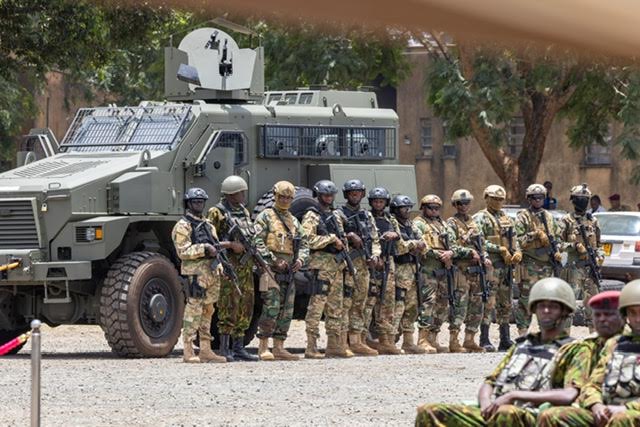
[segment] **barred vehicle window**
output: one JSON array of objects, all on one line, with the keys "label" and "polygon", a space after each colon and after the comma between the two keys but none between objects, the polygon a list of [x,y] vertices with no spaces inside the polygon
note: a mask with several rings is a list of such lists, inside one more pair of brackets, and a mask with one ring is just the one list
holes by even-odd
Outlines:
[{"label": "barred vehicle window", "polygon": [[248,139],[244,133],[240,132],[227,132],[223,131],[220,134],[216,142],[216,146],[234,148],[235,152],[235,157],[234,166],[241,166],[248,163],[248,155],[247,151]]}]

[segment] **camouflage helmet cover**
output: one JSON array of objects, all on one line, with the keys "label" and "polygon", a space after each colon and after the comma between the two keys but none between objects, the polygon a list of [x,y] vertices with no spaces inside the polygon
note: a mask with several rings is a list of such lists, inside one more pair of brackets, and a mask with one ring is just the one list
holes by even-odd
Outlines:
[{"label": "camouflage helmet cover", "polygon": [[315,196],[320,195],[325,195],[329,194],[332,195],[336,194],[338,191],[336,184],[329,180],[320,180],[314,185],[313,190]]},{"label": "camouflage helmet cover", "polygon": [[458,189],[452,194],[451,201],[453,203],[460,201],[473,201],[474,199],[473,195],[467,190],[465,189]]},{"label": "camouflage helmet cover", "polygon": [[295,188],[293,184],[287,181],[279,181],[274,184],[273,189],[273,193],[276,195],[281,195],[291,197],[293,198],[295,195]]},{"label": "camouflage helmet cover", "polygon": [[573,197],[585,197],[590,198],[592,194],[592,193],[585,182],[583,184],[572,187],[570,191],[570,196]]},{"label": "camouflage helmet cover", "polygon": [[405,195],[397,195],[391,200],[390,204],[390,208],[393,209],[395,208],[410,207],[410,208],[414,206],[414,202],[411,199],[411,198]]},{"label": "camouflage helmet cover", "polygon": [[640,305],[640,278],[635,280],[631,281],[624,286],[620,294],[619,301],[619,308],[622,315],[626,315],[626,308],[631,306]]},{"label": "camouflage helmet cover", "polygon": [[484,193],[484,198],[490,197],[504,199],[506,198],[506,192],[504,188],[502,186],[498,185],[490,185],[485,188]]},{"label": "camouflage helmet cover", "polygon": [[576,311],[576,304],[574,292],[568,283],[559,278],[553,277],[549,277],[540,280],[531,288],[528,305],[528,311],[533,312],[536,303],[544,300],[560,302],[572,312]]},{"label": "camouflage helmet cover", "polygon": [[197,199],[208,200],[208,196],[206,192],[202,189],[197,187],[193,187],[188,189],[184,196],[184,200],[187,201]]},{"label": "camouflage helmet cover", "polygon": [[226,194],[234,194],[239,192],[248,190],[247,184],[245,180],[239,176],[235,175],[231,175],[224,179],[221,184],[221,193]]},{"label": "camouflage helmet cover", "polygon": [[546,188],[543,185],[539,184],[533,184],[529,186],[528,186],[526,190],[526,195],[527,197],[535,195],[542,195],[546,196],[547,192]]},{"label": "camouflage helmet cover", "polygon": [[424,205],[429,204],[436,204],[440,206],[442,206],[442,201],[439,196],[432,194],[428,194],[423,197],[420,202],[421,209]]}]

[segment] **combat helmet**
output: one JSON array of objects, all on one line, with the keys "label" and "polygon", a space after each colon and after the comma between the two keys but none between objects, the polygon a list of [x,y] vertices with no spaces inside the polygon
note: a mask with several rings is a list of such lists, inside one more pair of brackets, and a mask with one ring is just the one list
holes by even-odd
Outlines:
[{"label": "combat helmet", "polygon": [[456,202],[465,201],[473,201],[474,199],[473,195],[467,190],[465,189],[457,189],[452,195],[451,200],[452,204],[455,204]]},{"label": "combat helmet", "polygon": [[329,180],[320,180],[314,185],[313,190],[313,194],[315,198],[319,195],[335,195],[338,191],[336,184]]},{"label": "combat helmet", "polygon": [[287,181],[279,181],[274,184],[272,192],[276,195],[279,195],[291,197],[293,198],[295,194],[295,188],[293,184]]},{"label": "combat helmet", "polygon": [[245,180],[239,176],[235,175],[231,175],[224,179],[221,184],[221,194],[233,194],[237,193],[241,191],[247,191],[248,187]]},{"label": "combat helmet", "polygon": [[494,198],[505,199],[506,197],[506,192],[504,188],[502,186],[498,185],[488,185],[484,190],[484,195],[483,193],[484,198],[490,197]]},{"label": "combat helmet", "polygon": [[537,184],[532,184],[526,188],[526,195],[527,197],[537,195],[541,195],[546,196],[547,192],[546,188],[543,185],[535,183]]},{"label": "combat helmet", "polygon": [[386,201],[385,206],[388,206],[390,201],[390,196],[389,191],[382,187],[377,187],[370,190],[370,191],[368,195],[369,206],[370,205],[374,199],[383,199]]},{"label": "combat helmet", "polygon": [[570,191],[570,197],[581,197],[590,198],[592,194],[586,183],[583,183],[583,184],[572,187]]},{"label": "combat helmet", "polygon": [[184,196],[184,201],[188,201],[196,199],[208,200],[208,196],[206,192],[201,188],[195,187],[193,187],[188,189]]},{"label": "combat helmet", "polygon": [[619,309],[622,315],[626,317],[626,308],[631,306],[640,305],[640,278],[635,280],[631,281],[624,286],[620,294],[619,301]]},{"label": "combat helmet", "polygon": [[535,283],[530,292],[528,307],[529,312],[533,312],[536,303],[545,300],[555,301],[561,303],[573,313],[576,309],[575,295],[569,284],[560,278],[552,277],[542,279]]},{"label": "combat helmet", "polygon": [[424,205],[431,204],[435,204],[441,206],[442,206],[442,201],[440,197],[436,195],[432,194],[428,194],[423,197],[420,202],[420,206],[421,210],[424,206]]},{"label": "combat helmet", "polygon": [[397,195],[391,200],[390,205],[390,209],[392,212],[396,209],[402,208],[403,207],[407,207],[411,208],[414,206],[414,202],[411,199],[411,198],[405,195]]},{"label": "combat helmet", "polygon": [[350,191],[363,191],[363,193],[366,189],[364,184],[361,180],[357,179],[352,179],[345,182],[342,189],[344,198],[348,198],[346,193]]}]

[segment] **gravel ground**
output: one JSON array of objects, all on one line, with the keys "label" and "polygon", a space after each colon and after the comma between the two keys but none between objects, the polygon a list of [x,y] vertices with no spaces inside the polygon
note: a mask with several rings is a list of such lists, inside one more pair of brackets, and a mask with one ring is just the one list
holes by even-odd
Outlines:
[{"label": "gravel ground", "polygon": [[[417,404],[431,401],[454,402],[473,399],[482,380],[499,361],[504,353],[382,356],[372,358],[332,359],[310,361],[187,365],[181,362],[181,343],[169,357],[162,359],[121,359],[111,353],[98,326],[63,326],[56,328],[43,327],[42,396],[42,426],[151,425],[387,425],[412,424]],[[0,358],[0,425],[28,425],[30,413],[30,343],[17,356]],[[287,344],[294,352],[304,353],[304,322],[294,320]],[[586,328],[574,328],[574,336],[586,336]],[[255,352],[258,343],[254,339],[249,350]],[[493,330],[493,339],[497,342],[497,331]]]}]

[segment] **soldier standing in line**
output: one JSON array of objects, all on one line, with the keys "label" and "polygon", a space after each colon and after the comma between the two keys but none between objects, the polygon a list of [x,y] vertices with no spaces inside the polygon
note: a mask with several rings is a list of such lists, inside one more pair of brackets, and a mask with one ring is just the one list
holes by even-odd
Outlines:
[{"label": "soldier standing in line", "polygon": [[368,356],[378,355],[378,351],[366,345],[366,335],[368,331],[365,327],[364,315],[371,277],[370,271],[378,264],[381,250],[374,219],[371,213],[361,207],[360,203],[365,195],[365,187],[361,180],[353,179],[345,182],[343,186],[343,195],[346,201],[342,208],[342,212],[345,217],[345,230],[351,250],[350,254],[358,273],[355,279],[348,274],[344,275],[345,279],[345,295],[343,307],[343,314],[342,333],[348,332],[349,348],[355,355]]},{"label": "soldier standing in line", "polygon": [[[234,233],[241,233],[247,241],[251,241],[255,232],[248,210],[244,207],[245,193],[248,189],[246,182],[241,177],[233,175],[222,181],[221,188],[222,198],[218,204],[209,210],[207,217],[215,227],[223,238],[221,244],[232,250],[229,257],[238,278],[237,285],[223,276],[222,281],[218,306],[218,328],[220,335],[220,354],[226,357],[228,361],[240,360],[251,361],[258,361],[257,357],[248,353],[244,346],[244,335],[251,322],[254,304],[253,261],[236,235],[229,234],[234,227]],[[236,285],[243,294],[238,296]],[[230,337],[232,342],[230,347]]]},{"label": "soldier standing in line", "polygon": [[[586,184],[572,187],[570,194],[570,200],[574,207],[574,212],[566,215],[561,219],[562,231],[562,239],[566,242],[567,262],[565,272],[567,281],[573,286],[576,293],[581,289],[583,297],[583,305],[585,309],[585,324],[592,332],[593,328],[592,314],[588,302],[590,298],[598,292],[599,282],[595,278],[593,267],[599,274],[599,267],[605,259],[600,240],[600,230],[597,219],[591,214],[586,212],[589,205],[591,193]],[[590,249],[594,257],[592,267],[590,263],[588,249]]]},{"label": "soldier standing in line", "polygon": [[[273,208],[267,208],[259,213],[255,221],[256,232],[254,242],[261,256],[270,263],[271,268],[275,275],[275,281],[266,271],[261,275],[259,288],[263,301],[263,307],[259,322],[258,337],[260,341],[258,353],[261,360],[299,360],[299,357],[288,352],[284,347],[293,314],[295,294],[295,285],[293,281],[293,273],[299,270],[307,260],[309,252],[306,236],[297,219],[290,213],[289,209],[295,194],[295,187],[289,181],[278,181],[273,188],[275,202]],[[273,337],[273,352],[269,351],[268,340]]]},{"label": "soldier standing in line", "polygon": [[485,238],[485,246],[493,267],[490,275],[491,291],[489,299],[485,306],[481,325],[480,344],[487,351],[496,351],[490,341],[489,333],[494,307],[496,312],[496,322],[499,326],[500,336],[498,351],[507,351],[513,344],[510,337],[510,319],[512,308],[512,288],[514,281],[514,267],[522,261],[522,255],[515,234],[514,223],[510,217],[502,210],[506,196],[504,188],[498,185],[490,185],[484,189],[484,199],[487,207],[472,216]]},{"label": "soldier standing in line", "polygon": [[[429,194],[422,198],[420,206],[423,215],[414,218],[414,223],[421,233],[427,245],[427,250],[422,263],[427,291],[426,301],[418,317],[419,339],[418,345],[424,348],[428,353],[461,352],[465,352],[458,342],[459,327],[455,323],[449,314],[451,310],[448,295],[448,280],[455,287],[455,268],[453,264],[453,257],[463,257],[465,252],[457,246],[455,235],[453,231],[440,216],[442,201],[437,195]],[[440,345],[437,338],[438,334],[443,323],[449,319],[450,341],[449,348]]]},{"label": "soldier standing in line", "polygon": [[[190,188],[184,196],[186,213],[175,225],[172,232],[172,238],[177,254],[181,261],[181,274],[187,276],[189,280],[189,295],[184,312],[182,333],[184,346],[183,357],[184,362],[189,363],[211,362],[220,363],[226,362],[225,358],[214,353],[211,348],[211,319],[214,312],[214,305],[218,299],[220,288],[220,270],[211,268],[212,260],[217,254],[213,239],[217,239],[216,231],[213,225],[203,217],[204,206],[208,196],[205,191],[199,188]],[[196,337],[199,332],[200,352],[198,357],[194,352],[193,343]]]},{"label": "soldier standing in line", "polygon": [[315,359],[324,357],[317,349],[317,340],[320,335],[319,326],[323,313],[325,314],[325,326],[327,337],[326,358],[335,357],[344,358],[353,356],[347,349],[341,338],[342,324],[342,306],[344,294],[343,283],[343,271],[345,267],[345,261],[338,256],[348,250],[344,241],[339,238],[344,233],[343,226],[343,219],[339,212],[333,208],[333,201],[338,190],[335,184],[328,180],[321,180],[314,185],[313,192],[319,204],[319,208],[310,208],[305,214],[302,220],[302,227],[308,240],[310,249],[309,268],[312,274],[312,295],[309,301],[305,320],[307,339],[307,346],[305,352],[305,357]]},{"label": "soldier standing in line", "polygon": [[[485,352],[484,348],[477,345],[474,340],[483,315],[484,304],[482,300],[482,289],[480,281],[480,269],[491,267],[491,263],[484,253],[484,248],[480,249],[486,264],[481,266],[481,257],[475,248],[472,239],[479,239],[481,243],[484,238],[480,229],[469,214],[470,205],[473,200],[473,196],[468,190],[460,189],[454,192],[451,199],[452,204],[457,211],[455,215],[447,220],[447,224],[453,231],[462,257],[454,258],[454,264],[458,271],[456,283],[456,303],[454,323],[458,331],[464,321],[465,327],[465,336],[462,347],[469,352]],[[454,346],[457,350],[459,346],[456,339]],[[488,278],[484,286],[489,287]]]},{"label": "soldier standing in line", "polygon": [[[514,313],[519,335],[523,336],[527,333],[531,320],[531,314],[527,312],[529,294],[532,284],[543,278],[554,276],[559,278],[561,267],[561,255],[560,230],[551,214],[542,207],[546,193],[545,187],[540,184],[531,184],[526,191],[526,195],[529,207],[519,212],[517,216],[515,228],[517,238],[523,253],[523,259],[520,269],[520,281],[518,285],[519,292],[518,305]],[[556,243],[555,249],[552,240]]]},{"label": "soldier standing in line", "polygon": [[401,240],[404,244],[398,246],[394,259],[395,267],[395,289],[396,301],[393,325],[395,331],[402,330],[403,338],[402,350],[409,354],[422,354],[426,352],[424,348],[417,346],[414,341],[415,324],[418,314],[418,300],[416,274],[416,257],[420,257],[426,249],[426,245],[419,231],[413,224],[410,218],[410,211],[414,204],[412,200],[406,195],[398,195],[391,200],[390,211],[398,222]]},{"label": "soldier standing in line", "polygon": [[395,265],[393,258],[396,248],[396,242],[401,238],[398,223],[385,209],[390,204],[390,196],[388,191],[381,187],[376,187],[369,192],[368,199],[380,239],[381,249],[380,263],[376,270],[376,277],[372,279],[365,308],[365,328],[368,328],[375,309],[375,328],[379,338],[379,343],[371,342],[370,346],[375,346],[380,354],[400,354],[401,350],[395,346],[395,335],[397,331],[393,329],[393,319],[395,308]]}]

